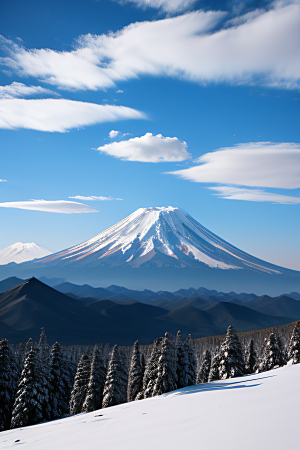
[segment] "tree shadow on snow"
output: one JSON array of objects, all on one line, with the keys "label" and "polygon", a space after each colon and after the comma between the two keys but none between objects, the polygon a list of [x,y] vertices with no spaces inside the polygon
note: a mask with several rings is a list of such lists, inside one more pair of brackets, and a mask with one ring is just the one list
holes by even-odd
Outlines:
[{"label": "tree shadow on snow", "polygon": [[196,385],[190,386],[168,393],[167,393],[162,396],[168,396],[172,395],[174,396],[191,394],[199,392],[208,391],[212,391],[228,389],[235,389],[257,387],[263,383],[259,383],[248,385],[246,383],[262,380],[268,378],[274,377],[277,375],[270,375],[268,376],[264,376],[248,380],[244,379],[241,381],[233,381],[233,379],[227,380],[220,382],[217,381],[213,382]]}]

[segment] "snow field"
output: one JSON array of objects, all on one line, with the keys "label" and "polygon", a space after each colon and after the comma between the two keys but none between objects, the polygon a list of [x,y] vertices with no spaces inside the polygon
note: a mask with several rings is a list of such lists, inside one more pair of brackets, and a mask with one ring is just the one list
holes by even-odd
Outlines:
[{"label": "snow field", "polygon": [[232,379],[187,387],[158,397],[124,404],[24,428],[5,431],[0,434],[0,449],[16,449],[18,445],[23,450],[89,450],[98,449],[113,450],[191,450],[195,449],[212,450],[283,450],[300,450],[299,425],[299,415],[300,393],[299,385],[300,373],[300,364],[258,374]]}]

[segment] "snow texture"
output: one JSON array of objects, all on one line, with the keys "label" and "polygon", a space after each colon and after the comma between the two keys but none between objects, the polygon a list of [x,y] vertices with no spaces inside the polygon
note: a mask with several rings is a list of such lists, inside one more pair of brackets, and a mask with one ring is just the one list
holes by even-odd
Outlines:
[{"label": "snow texture", "polygon": [[261,374],[257,374],[188,387],[154,398],[123,404],[97,411],[24,428],[5,431],[0,434],[0,448],[4,450],[15,449],[20,443],[22,450],[77,450],[102,448],[106,450],[164,450],[169,449],[176,450],[201,448],[211,450],[242,450],[265,449],[280,450],[284,449],[299,450],[299,435],[297,431],[299,424],[299,416],[298,412],[300,399],[299,383],[300,373],[300,364],[287,366]]},{"label": "snow texture", "polygon": [[5,265],[13,262],[18,264],[23,262],[30,261],[35,259],[42,258],[51,254],[51,252],[45,249],[34,243],[26,243],[18,242],[0,251],[0,265]]}]

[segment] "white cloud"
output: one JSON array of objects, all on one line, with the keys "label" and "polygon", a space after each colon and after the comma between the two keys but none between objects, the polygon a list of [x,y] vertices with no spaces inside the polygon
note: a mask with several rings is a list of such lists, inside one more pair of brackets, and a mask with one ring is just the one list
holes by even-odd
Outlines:
[{"label": "white cloud", "polygon": [[187,146],[186,142],[181,142],[175,137],[172,138],[168,137],[164,137],[160,134],[154,137],[151,132],[143,136],[130,139],[126,141],[114,142],[98,148],[97,150],[122,160],[145,162],[154,162],[152,163],[163,162],[182,161],[187,159],[191,156],[187,151]]},{"label": "white cloud", "polygon": [[113,130],[112,130],[109,132],[109,137],[112,139],[116,137],[117,135],[118,137],[119,131]]},{"label": "white cloud", "polygon": [[109,201],[118,200],[122,200],[124,199],[116,198],[101,196],[84,196],[78,195],[76,196],[70,196],[69,198],[81,200],[88,201]]},{"label": "white cloud", "polygon": [[0,182],[7,182],[7,180],[1,179],[0,178]]},{"label": "white cloud", "polygon": [[63,132],[75,127],[81,127],[87,125],[92,125],[98,123],[109,122],[126,119],[140,119],[145,118],[144,114],[136,110],[122,106],[108,105],[102,105],[62,99],[37,99],[33,100],[17,99],[5,99],[0,101],[0,128],[9,129],[22,128],[54,132],[54,131]]},{"label": "white cloud", "polygon": [[121,90],[117,90],[116,93],[123,93],[125,91]]},{"label": "white cloud", "polygon": [[31,201],[26,201],[10,202],[0,203],[0,207],[39,211],[47,212],[68,214],[77,213],[86,213],[99,212],[96,210],[91,208],[90,206],[77,202],[61,200],[50,201],[44,200],[29,200]]},{"label": "white cloud", "polygon": [[277,194],[266,192],[262,190],[257,189],[253,189],[239,188],[227,186],[218,186],[208,188],[218,192],[218,194],[213,194],[225,199],[239,200],[261,202],[269,202],[283,204],[300,204],[300,197],[289,196]]},{"label": "white cloud", "polygon": [[171,13],[185,10],[192,6],[196,1],[197,0],[123,0],[124,3],[133,3],[137,5],[139,7],[149,7],[153,8],[162,9],[163,11]]},{"label": "white cloud", "polygon": [[48,49],[27,49],[2,38],[10,57],[1,59],[3,63],[25,75],[37,77],[51,84],[67,89],[97,89],[115,86],[115,81],[126,80],[145,74],[178,77],[202,83],[217,82],[260,84],[285,88],[299,88],[300,68],[300,6],[299,2],[291,3],[278,2],[273,5],[273,9],[261,10],[247,16],[241,16],[240,24],[237,17],[236,23],[216,30],[221,25],[226,13],[219,11],[198,11],[157,21],[136,23],[130,25],[118,32],[100,36],[94,35],[81,36],[77,42],[77,48],[71,52],[59,52]]},{"label": "white cloud", "polygon": [[240,144],[233,147],[224,148],[214,152],[204,154],[198,160],[202,165],[197,166],[169,173],[171,173],[187,180],[204,183],[216,183],[246,186],[261,187],[283,188],[292,189],[300,187],[300,144],[294,143],[280,143],[261,142],[257,143]]},{"label": "white cloud", "polygon": [[48,89],[43,88],[39,86],[26,86],[25,84],[17,82],[13,82],[12,84],[4,86],[0,86],[0,99],[11,99],[15,98],[36,95],[51,95],[58,96],[58,94]]}]

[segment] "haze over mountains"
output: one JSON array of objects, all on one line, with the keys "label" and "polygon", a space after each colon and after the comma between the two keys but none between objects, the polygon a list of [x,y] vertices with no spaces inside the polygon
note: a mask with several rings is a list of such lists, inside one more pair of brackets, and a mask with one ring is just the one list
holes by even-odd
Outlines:
[{"label": "haze over mountains", "polygon": [[136,291],[116,286],[110,286],[106,289],[63,283],[53,288],[34,278],[24,281],[14,277],[0,282],[0,294],[0,338],[7,338],[14,342],[23,342],[29,338],[38,339],[41,327],[45,327],[50,342],[59,341],[66,344],[85,344],[104,343],[130,345],[137,339],[143,344],[147,344],[166,331],[175,334],[180,329],[184,335],[191,333],[193,338],[223,334],[230,323],[239,331],[247,331],[285,324],[300,319],[300,302],[288,296],[273,298],[266,296],[258,297],[253,294],[243,294],[212,292],[202,288],[176,291],[172,293],[168,292]]},{"label": "haze over mountains", "polygon": [[19,265],[13,268],[6,266],[0,267],[0,277],[4,278],[12,275],[26,278],[31,276],[62,277],[71,282],[87,283],[94,285],[120,284],[133,289],[140,288],[174,290],[200,284],[209,289],[244,291],[274,295],[291,290],[300,291],[300,272],[294,271],[273,265],[252,256],[233,246],[209,231],[181,209],[170,207],[155,207],[153,208],[141,208],[120,222],[95,237],[76,246],[37,260]]}]

